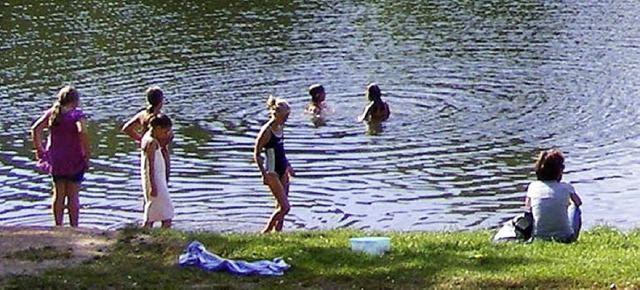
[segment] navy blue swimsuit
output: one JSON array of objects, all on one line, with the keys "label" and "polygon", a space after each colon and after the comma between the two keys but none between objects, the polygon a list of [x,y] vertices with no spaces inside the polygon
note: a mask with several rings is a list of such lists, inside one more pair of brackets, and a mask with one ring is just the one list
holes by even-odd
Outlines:
[{"label": "navy blue swimsuit", "polygon": [[271,127],[269,128],[271,131],[270,138],[264,146],[264,150],[266,154],[266,170],[269,172],[275,172],[280,179],[285,173],[288,165],[288,161],[285,154],[284,145],[284,134],[280,137],[276,136]]}]

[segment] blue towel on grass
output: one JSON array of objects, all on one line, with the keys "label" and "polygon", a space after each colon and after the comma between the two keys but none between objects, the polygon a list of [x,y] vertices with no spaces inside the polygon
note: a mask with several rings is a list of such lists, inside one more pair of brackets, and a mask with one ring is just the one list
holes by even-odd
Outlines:
[{"label": "blue towel on grass", "polygon": [[238,275],[255,275],[278,276],[283,275],[285,270],[289,269],[290,265],[280,258],[277,258],[272,261],[266,260],[262,260],[253,262],[249,262],[240,260],[229,260],[220,257],[207,251],[201,243],[197,241],[193,241],[187,248],[184,253],[179,256],[178,261],[178,266],[198,266],[208,271],[228,271],[233,274]]}]

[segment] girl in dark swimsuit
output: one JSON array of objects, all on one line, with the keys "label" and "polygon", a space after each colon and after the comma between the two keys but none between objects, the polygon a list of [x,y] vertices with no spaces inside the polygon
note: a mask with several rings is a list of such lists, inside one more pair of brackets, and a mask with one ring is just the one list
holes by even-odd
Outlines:
[{"label": "girl in dark swimsuit", "polygon": [[[267,101],[267,105],[271,114],[271,118],[261,129],[256,139],[256,143],[254,149],[254,160],[257,164],[263,179],[263,183],[268,186],[276,200],[276,207],[262,232],[263,233],[282,230],[285,216],[290,210],[290,205],[288,200],[289,184],[289,176],[296,176],[285,155],[283,127],[289,115],[290,110],[287,102],[281,99],[270,96]],[[262,156],[262,152],[265,152],[266,158],[266,162]]]}]

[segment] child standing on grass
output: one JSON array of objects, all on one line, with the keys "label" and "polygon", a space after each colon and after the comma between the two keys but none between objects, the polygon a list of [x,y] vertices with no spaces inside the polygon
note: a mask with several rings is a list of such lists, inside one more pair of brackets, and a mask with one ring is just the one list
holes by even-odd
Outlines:
[{"label": "child standing on grass", "polygon": [[[284,100],[270,96],[267,102],[267,106],[271,114],[271,118],[265,124],[261,129],[256,139],[254,150],[254,159],[261,173],[264,184],[268,186],[272,194],[276,200],[276,208],[261,233],[266,233],[274,231],[282,231],[285,216],[290,211],[290,206],[288,198],[289,190],[289,182],[290,176],[295,176],[295,172],[286,158],[284,146],[284,133],[283,129],[290,112],[289,104]],[[261,155],[263,151],[266,155],[266,162]]]},{"label": "child standing on grass", "polygon": [[159,114],[149,120],[149,128],[143,136],[141,140],[141,176],[144,195],[144,215],[143,219],[145,228],[152,228],[154,222],[159,221],[162,223],[162,228],[170,228],[174,215],[174,211],[168,190],[169,164],[169,159],[164,157],[160,140],[166,140],[171,134],[172,121],[165,114]]},{"label": "child standing on grass", "polygon": [[[52,175],[54,187],[53,194],[52,210],[56,226],[62,226],[63,222],[64,209],[68,207],[69,222],[72,227],[78,227],[79,205],[79,195],[80,185],[84,178],[83,177],[88,168],[88,162],[90,154],[89,143],[85,116],[82,111],[77,108],[80,102],[78,90],[71,86],[65,86],[57,93],[57,99],[52,108],[46,111],[31,127],[31,134],[38,161],[38,167]],[[46,127],[49,133],[46,149],[42,145],[41,134]]]}]

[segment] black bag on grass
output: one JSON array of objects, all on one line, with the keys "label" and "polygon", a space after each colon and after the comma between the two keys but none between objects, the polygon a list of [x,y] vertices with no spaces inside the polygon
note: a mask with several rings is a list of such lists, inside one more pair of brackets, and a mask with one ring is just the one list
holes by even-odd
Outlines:
[{"label": "black bag on grass", "polygon": [[532,236],[533,226],[533,216],[531,212],[526,212],[517,215],[513,218],[507,221],[498,231],[494,236],[493,239],[494,242],[514,241],[525,241],[529,240]]}]

